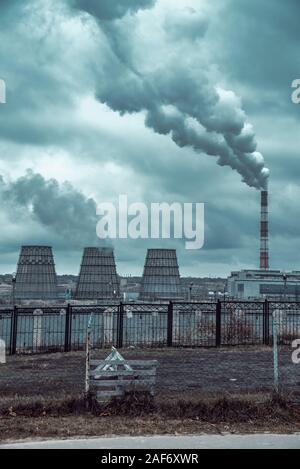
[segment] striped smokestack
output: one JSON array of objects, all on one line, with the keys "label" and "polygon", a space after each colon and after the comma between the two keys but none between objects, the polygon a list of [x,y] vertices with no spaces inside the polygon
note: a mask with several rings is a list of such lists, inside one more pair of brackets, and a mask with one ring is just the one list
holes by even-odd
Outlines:
[{"label": "striped smokestack", "polygon": [[265,270],[269,270],[269,238],[268,215],[268,192],[269,191],[265,190],[261,192],[261,219],[260,236],[261,240],[260,253],[260,269]]}]

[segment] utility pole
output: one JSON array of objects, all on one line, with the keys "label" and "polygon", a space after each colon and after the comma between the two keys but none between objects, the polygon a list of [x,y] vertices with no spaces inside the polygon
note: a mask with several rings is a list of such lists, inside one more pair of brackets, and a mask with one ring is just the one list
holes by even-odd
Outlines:
[{"label": "utility pole", "polygon": [[285,273],[283,274],[284,286],[284,302],[286,302],[287,298],[287,274]]},{"label": "utility pole", "polygon": [[188,291],[188,302],[191,302],[192,300],[192,293],[193,283],[190,283]]},{"label": "utility pole", "polygon": [[12,275],[12,305],[14,308],[15,304],[15,289],[16,279],[16,275],[14,272]]},{"label": "utility pole", "polygon": [[279,391],[279,370],[278,349],[278,331],[280,324],[280,315],[279,317],[280,312],[278,311],[274,311],[273,316],[273,322],[272,326],[273,332],[273,356],[274,378],[274,387],[276,392],[278,393]]},{"label": "utility pole", "polygon": [[224,305],[226,301],[226,286],[224,286],[224,287],[223,295]]}]

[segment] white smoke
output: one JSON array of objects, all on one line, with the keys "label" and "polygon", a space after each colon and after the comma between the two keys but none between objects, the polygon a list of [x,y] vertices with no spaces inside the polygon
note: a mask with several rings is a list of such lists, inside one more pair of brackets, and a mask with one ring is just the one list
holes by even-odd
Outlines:
[{"label": "white smoke", "polygon": [[[94,16],[111,49],[111,61],[100,64],[97,98],[114,110],[122,114],[144,112],[146,125],[159,134],[169,135],[178,146],[183,147],[190,146],[197,152],[216,157],[219,166],[229,166],[240,174],[244,182],[250,186],[261,189],[266,187],[270,171],[265,166],[264,158],[257,150],[254,130],[242,108],[240,100],[233,91],[229,91],[218,85],[208,58],[205,43],[205,33],[210,24],[204,13],[191,8],[177,10],[173,7],[166,8],[167,3],[157,1],[157,8],[137,15],[125,15],[122,19],[114,17],[109,22],[90,8],[84,9]],[[153,2],[138,2],[141,8],[149,7]],[[133,13],[129,6],[126,12]],[[160,9],[160,2],[165,7]]]}]

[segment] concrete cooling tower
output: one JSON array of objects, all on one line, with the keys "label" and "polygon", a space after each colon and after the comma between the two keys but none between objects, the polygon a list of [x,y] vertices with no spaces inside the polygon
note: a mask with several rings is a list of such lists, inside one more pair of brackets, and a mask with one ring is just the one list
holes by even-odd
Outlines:
[{"label": "concrete cooling tower", "polygon": [[89,247],[84,249],[80,272],[76,289],[75,299],[80,300],[98,300],[117,299],[120,295],[119,282],[117,274],[114,256],[114,252],[112,248],[103,248]]},{"label": "concrete cooling tower", "polygon": [[22,246],[19,258],[15,282],[15,300],[56,300],[58,297],[57,278],[56,274],[52,248],[47,246]]},{"label": "concrete cooling tower", "polygon": [[144,301],[167,300],[181,300],[183,297],[180,282],[180,277],[176,251],[172,249],[149,249],[147,254],[142,281],[140,297],[140,300]]}]

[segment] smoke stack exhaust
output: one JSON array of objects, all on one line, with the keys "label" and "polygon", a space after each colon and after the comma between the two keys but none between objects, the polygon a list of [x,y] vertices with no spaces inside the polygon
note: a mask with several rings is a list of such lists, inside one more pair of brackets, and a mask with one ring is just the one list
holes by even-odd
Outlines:
[{"label": "smoke stack exhaust", "polygon": [[261,241],[260,252],[260,269],[265,270],[269,270],[269,237],[268,214],[268,190],[261,191],[261,220],[260,237]]}]

